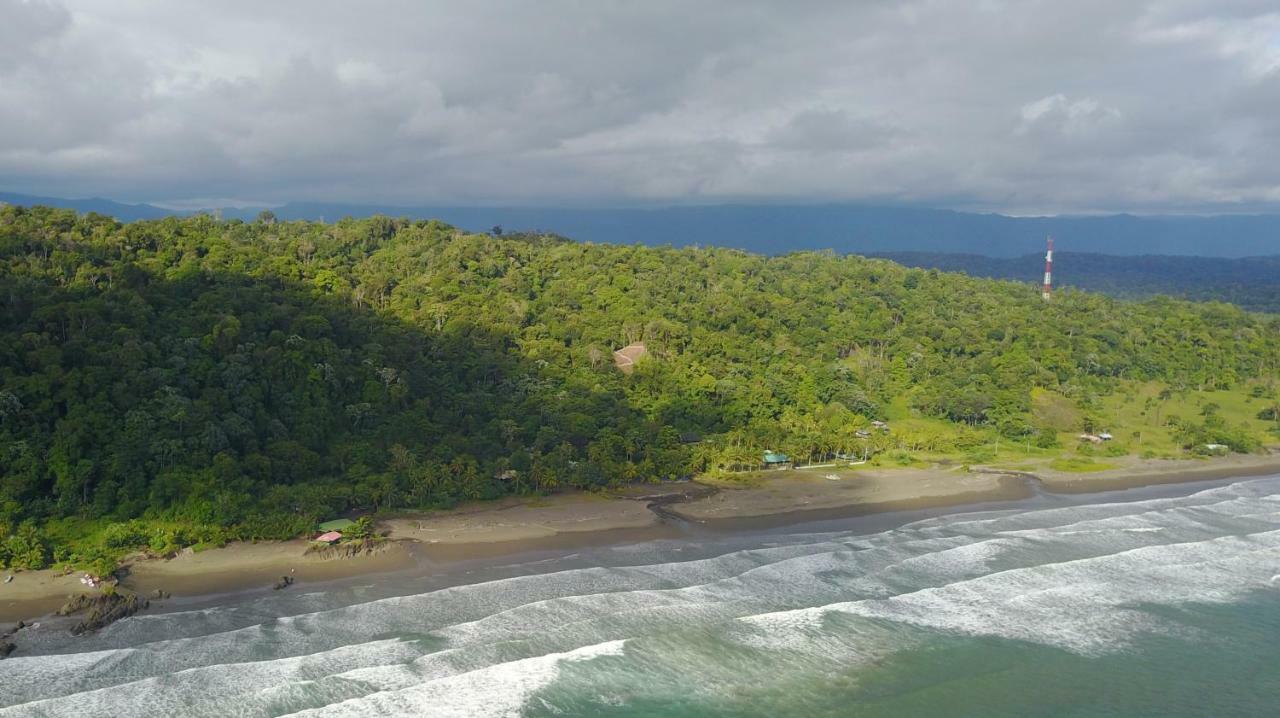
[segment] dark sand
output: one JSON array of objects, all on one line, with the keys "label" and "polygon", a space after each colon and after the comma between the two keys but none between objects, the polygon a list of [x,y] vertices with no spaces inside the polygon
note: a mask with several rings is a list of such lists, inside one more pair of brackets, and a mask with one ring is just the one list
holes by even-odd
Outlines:
[{"label": "dark sand", "polygon": [[[611,495],[576,493],[466,505],[452,511],[417,514],[384,520],[379,527],[391,538],[380,552],[351,558],[326,559],[306,554],[307,541],[236,544],[164,560],[140,558],[131,562],[123,586],[146,597],[158,588],[180,598],[272,590],[271,585],[287,574],[303,587],[354,576],[420,571],[464,561],[679,537],[690,524],[717,533],[774,527],[882,513],[925,510],[1022,500],[1039,492],[1071,494],[1107,491],[1143,486],[1280,473],[1280,455],[1227,457],[1196,461],[1129,460],[1120,469],[1078,474],[1036,469],[1032,474],[986,469],[968,472],[949,467],[925,469],[824,469],[772,472],[745,486],[713,489],[692,483],[631,487]],[[93,591],[79,583],[79,573],[63,575],[47,570],[16,572],[14,581],[0,585],[0,623],[28,619],[56,611],[70,595]],[[663,496],[688,492],[708,494],[685,502],[663,504]]]}]

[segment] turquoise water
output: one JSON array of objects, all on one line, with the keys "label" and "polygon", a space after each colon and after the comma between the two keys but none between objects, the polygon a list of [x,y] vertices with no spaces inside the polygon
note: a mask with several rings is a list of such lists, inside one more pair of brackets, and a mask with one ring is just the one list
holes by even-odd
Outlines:
[{"label": "turquoise water", "polygon": [[45,625],[27,637],[21,656],[0,663],[0,716],[124,715],[135,716],[1124,716],[1280,716],[1280,476],[1217,486],[1186,495],[1120,501],[1104,496],[1082,503],[957,514],[926,519],[878,532],[766,533],[602,548],[519,566],[489,567],[441,588],[421,576],[143,615],[115,624],[95,637],[73,640]]}]

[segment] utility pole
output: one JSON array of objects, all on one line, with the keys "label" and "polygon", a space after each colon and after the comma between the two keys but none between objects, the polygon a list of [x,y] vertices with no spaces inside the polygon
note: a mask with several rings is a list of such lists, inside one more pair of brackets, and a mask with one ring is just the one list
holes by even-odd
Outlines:
[{"label": "utility pole", "polygon": [[1047,238],[1047,248],[1045,269],[1042,294],[1043,300],[1048,301],[1051,299],[1051,281],[1052,267],[1053,245],[1053,239],[1051,236]]}]

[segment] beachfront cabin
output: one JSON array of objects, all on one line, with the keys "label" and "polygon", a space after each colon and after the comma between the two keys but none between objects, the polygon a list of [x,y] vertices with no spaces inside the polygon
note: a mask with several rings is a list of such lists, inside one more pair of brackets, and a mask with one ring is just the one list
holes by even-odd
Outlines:
[{"label": "beachfront cabin", "polygon": [[342,539],[343,535],[337,531],[329,531],[316,536],[313,540],[314,542],[326,544],[333,544]]},{"label": "beachfront cabin", "polygon": [[787,455],[780,452],[770,451],[765,451],[763,457],[765,468],[776,469],[781,469],[790,468],[791,464],[791,460]]},{"label": "beachfront cabin", "polygon": [[347,529],[355,525],[355,521],[345,518],[341,518],[322,523],[318,525],[318,529],[322,532],[335,532]]}]

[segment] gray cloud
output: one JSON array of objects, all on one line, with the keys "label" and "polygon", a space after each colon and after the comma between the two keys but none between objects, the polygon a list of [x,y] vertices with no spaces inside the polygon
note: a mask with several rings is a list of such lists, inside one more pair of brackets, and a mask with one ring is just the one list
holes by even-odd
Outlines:
[{"label": "gray cloud", "polygon": [[564,204],[799,199],[913,202],[1018,212],[1280,209],[1280,16],[1269,2],[861,2],[493,2],[249,3],[0,0],[0,189],[178,203],[213,197],[265,202],[315,200]]}]

